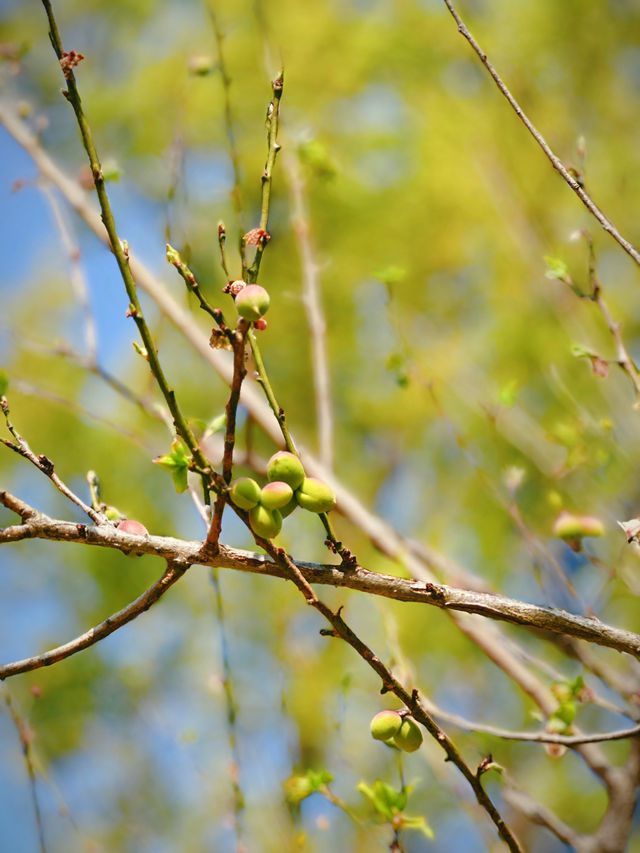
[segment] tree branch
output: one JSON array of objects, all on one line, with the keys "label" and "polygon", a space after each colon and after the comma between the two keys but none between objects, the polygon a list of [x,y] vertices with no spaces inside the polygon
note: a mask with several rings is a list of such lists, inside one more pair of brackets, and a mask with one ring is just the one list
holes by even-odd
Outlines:
[{"label": "tree branch", "polygon": [[483,64],[494,81],[497,87],[506,99],[520,120],[525,126],[556,170],[606,232],[610,234],[626,253],[640,266],[640,252],[636,247],[623,237],[611,220],[607,217],[576,179],[570,173],[559,158],[552,150],[542,135],[533,124],[490,62],[486,54],[473,37],[464,23],[450,0],[443,0],[456,23],[459,32],[468,42]]},{"label": "tree branch", "polygon": [[[72,640],[45,653],[4,665],[0,667],[0,681],[15,675],[51,665],[91,646],[130,622],[152,606],[185,572],[190,564],[168,560],[166,569],[161,578],[150,587],[140,596],[124,608],[109,617],[99,624]],[[141,537],[129,536],[133,540],[137,540]],[[135,542],[133,547],[137,549],[138,542]],[[83,525],[74,525],[79,528]]]},{"label": "tree branch", "polygon": [[[640,659],[640,635],[610,626],[597,619],[573,614],[563,610],[527,603],[500,595],[472,591],[434,583],[406,579],[371,571],[357,565],[345,572],[344,567],[295,561],[295,565],[306,582],[347,588],[400,601],[422,603],[445,610],[482,615],[486,618],[571,636],[626,653]],[[284,567],[265,556],[223,545],[216,556],[208,554],[202,543],[160,536],[137,537],[120,532],[111,525],[91,526],[53,519],[37,511],[8,493],[0,490],[0,502],[22,516],[24,524],[0,529],[0,543],[30,538],[72,542],[154,555],[167,560],[189,565],[199,564],[289,579],[291,575]]]}]

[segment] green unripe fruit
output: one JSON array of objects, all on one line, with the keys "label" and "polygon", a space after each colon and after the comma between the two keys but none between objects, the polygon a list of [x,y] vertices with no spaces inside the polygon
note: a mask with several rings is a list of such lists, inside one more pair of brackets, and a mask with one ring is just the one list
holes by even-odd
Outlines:
[{"label": "green unripe fruit", "polygon": [[297,489],[303,481],[305,474],[302,463],[296,455],[287,451],[280,451],[273,455],[270,459],[267,466],[267,476],[270,481],[282,481],[290,485],[293,490]]},{"label": "green unripe fruit", "polygon": [[260,502],[261,490],[257,482],[251,478],[238,478],[231,483],[229,494],[231,501],[238,507],[245,510],[250,510]]},{"label": "green unripe fruit", "polygon": [[236,297],[235,302],[236,308],[239,314],[248,321],[256,321],[268,311],[270,303],[270,298],[268,292],[261,285],[250,284],[243,288]]},{"label": "green unripe fruit", "polygon": [[422,733],[418,725],[410,717],[405,717],[402,722],[400,729],[394,737],[393,740],[397,747],[408,752],[414,752],[421,746],[423,739]]},{"label": "green unripe fruit", "polygon": [[295,492],[296,500],[301,507],[312,512],[321,513],[327,512],[334,508],[336,504],[336,499],[335,494],[330,486],[324,482],[316,478],[305,478],[300,486]]},{"label": "green unripe fruit", "polygon": [[275,481],[269,483],[262,488],[260,496],[260,503],[269,509],[279,509],[287,505],[293,497],[293,490],[290,485],[282,481]]},{"label": "green unripe fruit", "polygon": [[372,718],[370,726],[371,734],[374,739],[383,741],[387,741],[394,737],[400,730],[402,723],[402,718],[398,712],[389,710],[385,710],[378,713]]},{"label": "green unripe fruit", "polygon": [[271,539],[280,533],[282,526],[282,517],[278,510],[271,510],[259,504],[251,509],[249,515],[251,528],[257,535],[265,539]]}]

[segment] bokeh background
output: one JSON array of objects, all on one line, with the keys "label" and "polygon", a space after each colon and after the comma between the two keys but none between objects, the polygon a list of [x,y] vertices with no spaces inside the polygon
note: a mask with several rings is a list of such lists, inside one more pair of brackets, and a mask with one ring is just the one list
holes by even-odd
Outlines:
[{"label": "bokeh background", "polygon": [[[585,228],[591,230],[603,292],[633,356],[640,346],[638,271],[557,176],[493,86],[439,0],[282,0],[277,4],[221,0],[214,5],[223,32],[247,227],[257,226],[271,76],[285,63],[281,144],[302,170],[326,316],[335,427],[335,469],[342,482],[402,534],[425,542],[505,594],[581,612],[588,606],[610,623],[640,631],[638,560],[615,523],[640,513],[637,471],[640,445],[634,389],[615,364],[604,379],[573,353],[577,344],[612,360],[615,345],[597,306],[546,275],[545,255],[564,260],[578,290],[588,292]],[[195,566],[158,606],[102,643],[56,666],[13,679],[7,686],[34,733],[38,791],[49,850],[153,852],[235,850],[221,637],[215,591],[207,570]],[[216,237],[218,220],[226,222],[232,258],[237,228],[230,193],[233,183],[213,31],[205,2],[62,0],[55,5],[65,46],[86,54],[77,78],[99,151],[114,178],[108,185],[120,234],[207,329],[163,253],[167,238],[184,253],[212,302],[226,307]],[[323,624],[288,583],[222,571],[219,579],[228,657],[237,706],[239,780],[245,799],[244,840],[249,851],[388,850],[391,830],[376,825],[356,783],[399,780],[394,754],[368,736],[369,717],[390,703],[370,672],[348,648],[318,635]],[[61,476],[86,497],[86,470],[98,471],[105,498],[156,533],[199,539],[203,528],[192,503],[150,459],[170,448],[167,428],[59,350],[85,351],[85,324],[52,208],[30,159],[3,129],[0,133],[1,235],[0,364],[8,373],[12,420],[36,451],[51,456]],[[467,0],[462,9],[474,34],[556,152],[580,172],[588,189],[630,240],[640,240],[636,203],[640,189],[640,8],[629,1]],[[7,662],[62,643],[124,606],[162,573],[159,561],[33,540],[1,549],[0,658]],[[536,727],[533,703],[437,610],[327,590],[327,601],[345,604],[349,623],[406,679],[451,712],[514,729]],[[262,344],[273,383],[297,440],[314,451],[317,444],[310,343],[285,161],[276,166],[269,244],[260,274],[273,302]],[[66,173],[81,179],[85,158],[39,4],[3,0],[3,90]],[[414,786],[407,811],[427,817],[436,839],[405,833],[406,850],[479,851],[498,848],[494,832],[455,770],[432,743],[404,760],[405,776]],[[606,804],[605,795],[577,755],[554,760],[539,747],[451,730],[473,767],[489,750],[519,783],[582,832],[595,828]],[[152,405],[160,401],[144,362],[134,351],[135,330],[113,258],[60,201],[80,254],[97,329],[99,363]],[[208,423],[224,409],[226,388],[149,301],[142,298],[166,369],[188,416]],[[0,714],[0,848],[11,852],[38,849],[25,763],[10,716]],[[27,463],[6,450],[0,454],[1,485],[53,516],[80,520],[80,515]],[[360,826],[317,793],[291,809],[282,782],[312,767],[333,773],[332,790],[357,811]],[[602,518],[607,534],[576,555],[551,532],[562,508]],[[503,628],[549,668],[529,664],[546,683],[583,672],[542,638]],[[279,540],[301,559],[326,560],[320,526],[295,514]],[[402,574],[404,567],[381,556],[358,530],[337,517],[338,533],[368,568]],[[566,849],[550,835],[507,812],[530,851]],[[627,719],[589,704],[578,717],[584,729],[616,728]],[[266,459],[276,448],[244,419],[240,438]],[[250,548],[246,531],[231,519],[224,524],[224,542]],[[575,598],[557,581],[544,550],[560,562],[579,594]],[[627,671],[631,665],[615,652],[595,652],[603,666]],[[211,74],[193,75],[193,57],[210,58]],[[620,705],[606,685],[585,673],[591,687]],[[526,534],[513,521],[514,482]],[[614,761],[624,760],[626,744],[604,747]],[[486,783],[500,803],[498,776]]]}]

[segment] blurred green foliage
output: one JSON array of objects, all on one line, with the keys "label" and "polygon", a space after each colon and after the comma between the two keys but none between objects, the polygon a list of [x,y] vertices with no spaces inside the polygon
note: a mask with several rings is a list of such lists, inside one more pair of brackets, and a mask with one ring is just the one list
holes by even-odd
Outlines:
[{"label": "blurred green foliage", "polygon": [[[615,363],[615,343],[595,303],[577,295],[564,278],[588,295],[588,253],[580,229],[592,232],[603,294],[633,356],[640,346],[638,272],[553,171],[472,56],[443,5],[433,0],[326,0],[313,4],[219,0],[214,6],[223,32],[247,229],[258,224],[270,74],[285,62],[280,159],[276,166],[269,244],[260,273],[273,303],[261,344],[274,387],[296,440],[314,450],[317,441],[310,347],[284,154],[298,157],[304,174],[328,328],[337,471],[342,481],[401,533],[433,546],[505,594],[580,611],[586,604],[609,622],[639,631],[637,559],[615,524],[640,513],[640,443],[634,389]],[[231,768],[213,591],[204,569],[195,567],[154,609],[101,644],[59,665],[14,679],[9,685],[32,722],[39,761],[68,803],[73,822],[56,816],[55,797],[43,782],[45,825],[55,850],[233,850]],[[102,159],[117,163],[118,183],[109,186],[120,232],[208,328],[163,255],[169,238],[188,259],[210,301],[228,310],[218,258],[216,223],[224,219],[236,275],[237,230],[215,42],[205,3],[66,0],[56,8],[64,43],[86,54],[76,76]],[[327,767],[337,796],[360,807],[356,783],[398,785],[393,755],[369,739],[369,719],[387,704],[372,673],[346,647],[318,635],[321,624],[293,588],[276,580],[223,572],[220,578],[235,693],[246,843],[249,850],[383,850],[392,842],[388,825],[359,824],[314,793],[295,816],[287,808],[283,781]],[[13,421],[37,453],[49,454],[61,476],[86,497],[85,473],[97,470],[105,499],[155,533],[199,539],[202,531],[195,509],[151,460],[166,453],[172,440],[164,425],[55,350],[62,338],[81,348],[83,318],[68,280],[68,260],[53,224],[34,241],[25,218],[23,276],[2,285],[2,354]],[[631,241],[640,240],[634,202],[640,191],[640,132],[635,108],[640,90],[640,10],[630,1],[477,0],[465,4],[471,29],[556,153],[582,171],[586,187]],[[160,563],[94,549],[28,541],[3,549],[2,660],[24,657],[65,641],[123,606],[162,574]],[[437,610],[324,590],[375,652],[442,706],[473,719],[515,729],[535,726],[533,703]],[[2,74],[9,96],[29,104],[46,148],[74,176],[86,163],[38,4],[15,3],[5,8],[3,41],[29,49]],[[540,747],[451,731],[472,767],[488,752],[533,794],[581,831],[593,831],[606,805],[604,793],[576,755],[553,760]],[[407,850],[483,850],[495,843],[486,819],[460,807],[472,797],[431,742],[404,762],[412,781],[411,813],[424,815],[439,845],[408,833]],[[115,265],[78,221],[72,220],[99,321],[101,364],[147,401],[159,402],[145,362],[130,347],[135,334]],[[223,412],[227,390],[168,323],[147,306],[162,360],[186,415],[207,424]],[[81,520],[76,510],[8,449],[0,455],[1,483],[51,515]],[[550,533],[561,509],[602,518],[608,533],[576,555]],[[549,667],[537,673],[547,685],[580,677],[581,667],[538,636],[503,628]],[[280,538],[297,558],[326,560],[317,519],[295,515]],[[338,533],[369,569],[405,573],[338,516]],[[615,728],[618,717],[570,700],[585,729]],[[266,459],[275,449],[256,427],[243,422],[239,443]],[[547,548],[568,574],[581,599],[569,596],[532,540]],[[554,849],[548,833],[519,822],[526,849]],[[234,546],[251,547],[245,530],[227,519],[222,538]],[[606,378],[595,374],[591,358],[575,358],[575,347],[613,362]],[[626,672],[621,656],[595,650],[603,666]],[[210,58],[211,73],[193,73],[193,57]],[[602,750],[622,762],[627,746],[613,743]],[[2,752],[19,750],[9,730]],[[13,784],[27,788],[18,762]],[[36,188],[26,186],[33,205],[42,204]],[[515,504],[529,537],[513,519]],[[34,177],[30,167],[9,180]]]}]

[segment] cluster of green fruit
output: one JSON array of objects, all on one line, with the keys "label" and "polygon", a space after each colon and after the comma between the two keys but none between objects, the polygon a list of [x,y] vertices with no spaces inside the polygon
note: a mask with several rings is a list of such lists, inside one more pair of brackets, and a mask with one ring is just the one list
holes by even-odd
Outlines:
[{"label": "cluster of green fruit", "polygon": [[274,538],[281,530],[282,520],[293,512],[298,506],[315,513],[325,513],[334,508],[336,503],[336,497],[331,487],[321,480],[306,476],[302,462],[295,454],[287,451],[279,451],[271,457],[267,466],[267,476],[269,481],[262,489],[257,482],[251,478],[238,478],[230,484],[229,497],[236,507],[249,511],[250,528],[259,536],[266,539]]},{"label": "cluster of green fruit", "polygon": [[423,741],[423,736],[420,728],[411,717],[392,710],[385,710],[376,714],[370,722],[371,734],[374,739],[383,741],[388,745],[409,752],[413,752],[420,748]]}]

